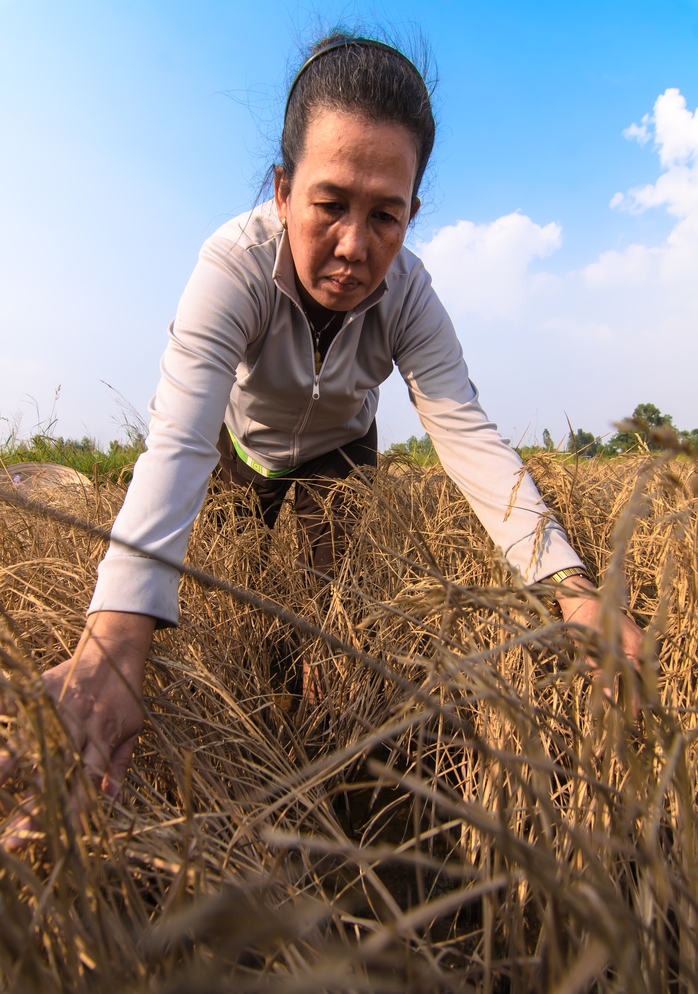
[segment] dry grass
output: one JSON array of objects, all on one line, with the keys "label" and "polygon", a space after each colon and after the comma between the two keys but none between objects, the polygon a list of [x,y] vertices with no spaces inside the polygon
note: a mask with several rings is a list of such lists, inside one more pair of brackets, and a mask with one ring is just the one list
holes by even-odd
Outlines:
[{"label": "dry grass", "polygon": [[[21,856],[0,853],[0,973],[3,990],[22,992],[367,992],[686,992],[698,990],[698,923],[695,666],[698,633],[695,500],[688,485],[690,463],[666,455],[574,464],[538,455],[529,468],[587,562],[605,578],[603,635],[569,631],[539,589],[511,587],[505,569],[467,505],[439,468],[393,467],[347,485],[356,525],[338,580],[329,588],[295,566],[294,520],[284,513],[274,534],[235,514],[230,494],[211,495],[194,529],[191,565],[220,579],[217,587],[184,577],[182,627],[156,635],[147,672],[147,722],[121,803],[99,800],[73,757],[36,674],[65,657],[80,633],[104,542],[72,525],[4,504],[0,513],[0,596],[7,623],[2,645],[5,728],[22,742],[21,777],[1,794],[9,811],[23,783],[39,783],[45,800],[41,834]],[[639,678],[619,652],[616,606],[626,594],[629,608],[648,632]],[[108,528],[124,493],[110,483],[69,501],[71,515]],[[324,697],[314,706],[299,695],[301,659],[316,667]],[[76,783],[92,797],[88,814],[75,815],[70,797]],[[246,603],[222,588],[227,581],[254,595]],[[592,680],[588,657],[597,659],[603,677]]]}]

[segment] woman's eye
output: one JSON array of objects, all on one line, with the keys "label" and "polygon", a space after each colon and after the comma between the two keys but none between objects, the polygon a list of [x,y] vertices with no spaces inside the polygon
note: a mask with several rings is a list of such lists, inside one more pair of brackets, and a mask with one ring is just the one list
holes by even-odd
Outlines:
[{"label": "woman's eye", "polygon": [[397,220],[395,217],[387,212],[381,211],[377,211],[374,215],[376,219],[382,222],[393,222]]},{"label": "woman's eye", "polygon": [[319,207],[330,212],[334,212],[341,211],[343,208],[341,204],[337,202],[323,202],[318,205]]}]

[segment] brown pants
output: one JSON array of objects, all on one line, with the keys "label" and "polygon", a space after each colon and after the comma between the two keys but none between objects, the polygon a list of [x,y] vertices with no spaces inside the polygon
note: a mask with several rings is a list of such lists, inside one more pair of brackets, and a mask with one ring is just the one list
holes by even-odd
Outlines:
[{"label": "brown pants", "polygon": [[[218,445],[220,460],[214,475],[221,484],[235,484],[253,491],[259,499],[259,513],[267,527],[273,528],[285,496],[292,484],[296,483],[294,506],[297,520],[301,562],[327,575],[332,575],[334,563],[346,546],[347,525],[341,490],[333,490],[334,481],[345,479],[354,468],[342,453],[344,452],[355,465],[376,467],[377,463],[377,430],[375,419],[365,436],[306,463],[287,476],[280,478],[265,478],[242,461],[234,449],[230,435],[225,425],[221,429]],[[329,498],[331,515],[326,513],[323,503]]]}]

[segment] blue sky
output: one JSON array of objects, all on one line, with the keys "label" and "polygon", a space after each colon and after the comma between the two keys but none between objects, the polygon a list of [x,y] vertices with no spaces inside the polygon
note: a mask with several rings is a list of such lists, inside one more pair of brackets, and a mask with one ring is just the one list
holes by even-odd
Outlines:
[{"label": "blue sky", "polygon": [[[566,420],[599,433],[641,401],[654,401],[686,428],[698,426],[695,380],[698,319],[698,207],[692,198],[698,186],[698,120],[690,115],[698,103],[698,1],[479,2],[322,4],[323,23],[360,18],[409,30],[420,25],[431,42],[440,77],[437,100],[440,132],[421,219],[409,238],[433,271],[435,285],[451,310],[485,408],[508,435],[565,433]],[[0,0],[0,415],[10,418],[22,411],[24,431],[36,422],[31,396],[45,418],[60,383],[57,430],[65,435],[93,434],[104,440],[116,434],[114,398],[101,381],[106,379],[143,412],[155,387],[165,332],[203,240],[224,220],[249,206],[275,146],[288,71],[317,22],[317,7],[266,0],[265,4],[140,0]],[[379,416],[384,443],[420,430],[401,383],[388,383]],[[622,132],[650,115],[637,141]],[[652,189],[639,198],[628,191]]]}]

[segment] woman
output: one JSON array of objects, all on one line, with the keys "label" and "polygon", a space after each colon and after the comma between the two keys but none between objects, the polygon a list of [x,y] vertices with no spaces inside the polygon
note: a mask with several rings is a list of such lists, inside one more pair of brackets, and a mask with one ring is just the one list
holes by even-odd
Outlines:
[{"label": "woman", "polygon": [[[331,571],[334,552],[328,529],[314,495],[322,478],[347,476],[351,461],[375,464],[378,388],[396,363],[446,471],[461,488],[492,537],[527,583],[551,576],[560,581],[558,596],[564,617],[593,625],[597,608],[583,565],[557,524],[541,514],[546,510],[514,451],[500,437],[480,407],[456,335],[420,261],[402,246],[409,224],[419,209],[418,191],[434,142],[434,122],[427,87],[414,65],[398,51],[379,42],[350,36],[334,36],[316,45],[289,91],[282,141],[282,165],[275,170],[274,200],[226,224],[206,242],[172,325],[155,398],[147,451],[140,459],[99,576],[85,631],[74,657],[44,675],[94,779],[114,794],[126,771],[142,721],[143,667],[155,627],[177,624],[178,568],[185,554],[188,537],[216,464],[224,478],[248,484],[258,493],[266,523],[272,525],[281,500],[292,479],[311,479],[310,490],[298,485],[296,499],[306,557],[321,571]],[[641,633],[625,618],[624,636],[627,654],[637,657]]]}]

